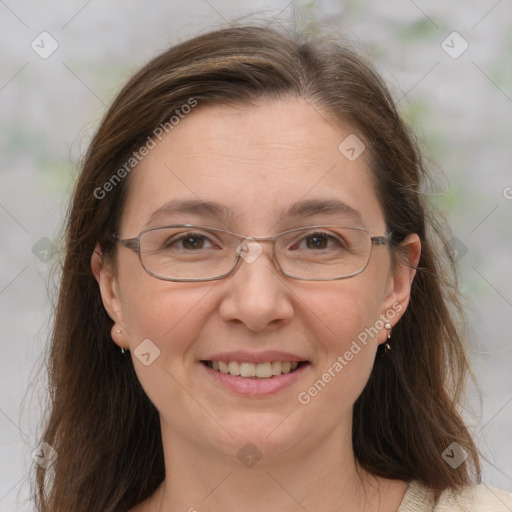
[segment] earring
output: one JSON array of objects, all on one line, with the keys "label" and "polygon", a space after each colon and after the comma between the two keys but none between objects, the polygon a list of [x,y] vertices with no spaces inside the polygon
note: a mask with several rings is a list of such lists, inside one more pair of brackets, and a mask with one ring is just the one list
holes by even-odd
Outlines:
[{"label": "earring", "polygon": [[385,353],[386,353],[391,350],[391,347],[389,341],[391,338],[391,331],[392,327],[388,322],[387,324],[386,322],[385,327],[388,331],[387,337],[387,341],[385,343]]},{"label": "earring", "polygon": [[[116,328],[116,333],[118,334],[122,334],[124,331],[120,328]],[[125,349],[121,347],[121,351],[123,355],[125,353]]]}]

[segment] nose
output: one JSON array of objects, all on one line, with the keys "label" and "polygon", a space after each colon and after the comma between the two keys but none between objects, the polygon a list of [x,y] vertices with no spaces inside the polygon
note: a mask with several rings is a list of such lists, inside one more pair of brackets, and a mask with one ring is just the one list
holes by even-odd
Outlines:
[{"label": "nose", "polygon": [[293,318],[294,311],[291,292],[284,281],[288,279],[281,274],[277,265],[271,256],[271,244],[251,242],[248,247],[242,249],[240,260],[236,269],[223,283],[224,293],[219,309],[222,319],[226,322],[243,324],[250,330],[256,332],[285,325]]}]

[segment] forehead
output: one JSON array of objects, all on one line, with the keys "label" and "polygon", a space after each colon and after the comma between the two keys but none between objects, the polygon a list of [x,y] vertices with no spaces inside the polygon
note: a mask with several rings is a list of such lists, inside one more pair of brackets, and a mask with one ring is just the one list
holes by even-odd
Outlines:
[{"label": "forehead", "polygon": [[322,217],[359,224],[376,232],[384,228],[384,221],[369,168],[369,151],[365,150],[357,159],[351,161],[339,149],[340,144],[355,133],[350,127],[334,123],[319,109],[300,99],[262,102],[256,106],[218,106],[198,107],[175,126],[138,165],[130,176],[129,189],[121,224],[122,232],[132,234],[149,225],[157,225],[172,221],[181,222],[215,221],[232,230],[252,230],[251,236],[267,236],[269,229],[283,230],[309,219]]}]

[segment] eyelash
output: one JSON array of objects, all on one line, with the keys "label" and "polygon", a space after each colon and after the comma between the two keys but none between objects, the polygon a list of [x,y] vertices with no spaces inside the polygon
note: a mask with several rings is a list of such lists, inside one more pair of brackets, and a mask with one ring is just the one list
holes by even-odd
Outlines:
[{"label": "eyelash", "polygon": [[[303,242],[307,242],[308,239],[314,237],[327,239],[328,243],[330,241],[334,242],[344,248],[346,245],[342,240],[332,235],[327,232],[315,231],[317,232],[312,232],[305,235],[300,239],[296,241],[292,242],[291,246],[292,245],[302,244]],[[213,243],[211,239],[205,234],[190,232],[188,232],[181,235],[173,237],[172,239],[168,240],[163,244],[163,248],[169,248],[176,244],[180,243],[189,238],[193,238],[198,239],[207,240],[211,243]]]}]

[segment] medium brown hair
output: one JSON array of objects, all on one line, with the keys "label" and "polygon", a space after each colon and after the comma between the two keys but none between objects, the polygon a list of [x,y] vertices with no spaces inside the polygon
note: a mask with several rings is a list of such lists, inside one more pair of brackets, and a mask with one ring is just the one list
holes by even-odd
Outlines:
[{"label": "medium brown hair", "polygon": [[[248,24],[214,31],[180,43],[153,59],[130,79],[111,105],[90,145],[77,182],[68,217],[60,292],[48,356],[50,398],[48,416],[42,440],[53,446],[59,457],[48,470],[37,466],[35,491],[38,510],[45,512],[125,511],[152,494],[164,478],[164,461],[158,412],[142,389],[130,358],[122,354],[110,335],[112,322],[103,307],[98,286],[91,270],[91,256],[99,241],[104,257],[111,260],[116,251],[110,235],[117,230],[130,178],[128,174],[99,199],[95,193],[152,136],[154,130],[194,97],[200,109],[209,105],[258,103],[261,99],[302,98],[336,123],[355,126],[371,153],[371,166],[388,231],[392,234],[392,251],[397,255],[402,241],[412,232],[420,235],[422,251],[407,310],[393,331],[392,350],[384,355],[379,349],[369,381],[353,408],[353,446],[357,462],[370,473],[392,479],[417,480],[438,491],[480,481],[478,451],[458,412],[468,370],[461,327],[456,320],[461,308],[455,286],[454,267],[422,191],[428,177],[418,146],[399,114],[385,85],[367,61],[333,36],[309,35]],[[454,469],[440,455],[453,441],[458,443],[470,454],[466,462]]]}]

